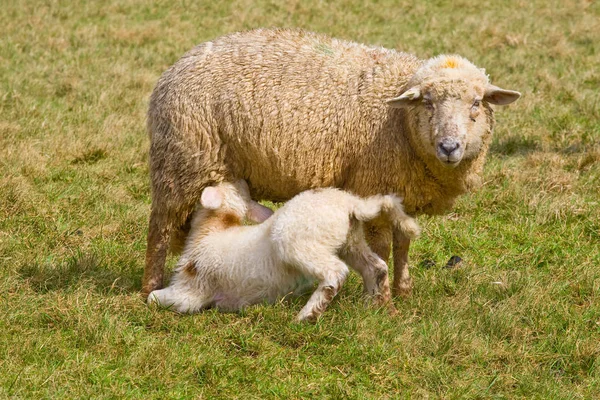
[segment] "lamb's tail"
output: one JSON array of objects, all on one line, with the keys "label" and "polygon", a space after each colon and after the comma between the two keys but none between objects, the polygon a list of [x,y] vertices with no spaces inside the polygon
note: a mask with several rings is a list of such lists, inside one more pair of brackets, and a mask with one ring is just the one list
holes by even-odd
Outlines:
[{"label": "lamb's tail", "polygon": [[400,229],[407,238],[413,239],[419,236],[421,230],[415,219],[405,213],[401,199],[394,195],[378,195],[359,200],[354,204],[353,214],[356,219],[365,222],[369,221],[377,217],[381,214],[385,214],[390,221],[396,228]]}]

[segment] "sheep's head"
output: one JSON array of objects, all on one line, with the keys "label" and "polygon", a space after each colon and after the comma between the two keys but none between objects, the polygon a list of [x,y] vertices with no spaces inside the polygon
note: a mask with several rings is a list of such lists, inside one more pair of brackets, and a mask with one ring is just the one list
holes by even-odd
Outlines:
[{"label": "sheep's head", "polygon": [[203,208],[216,211],[222,214],[227,214],[232,215],[241,221],[245,218],[258,223],[262,222],[274,213],[268,208],[259,204],[251,199],[247,183],[243,180],[239,180],[234,183],[224,182],[214,186],[205,187],[201,195],[200,203]]},{"label": "sheep's head", "polygon": [[491,110],[488,103],[500,105],[510,104],[520,97],[520,93],[491,85],[485,72],[460,56],[449,56],[443,55],[431,59],[418,69],[408,84],[409,89],[397,97],[387,101],[391,107],[407,109],[416,120],[418,131],[418,139],[426,152],[437,157],[439,161],[448,166],[457,166],[462,160],[475,158],[481,151],[484,138],[491,130]]}]

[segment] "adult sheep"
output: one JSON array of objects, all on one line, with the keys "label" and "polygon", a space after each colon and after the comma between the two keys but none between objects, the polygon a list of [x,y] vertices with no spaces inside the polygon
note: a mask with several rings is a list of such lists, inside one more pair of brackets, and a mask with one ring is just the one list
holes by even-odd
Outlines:
[{"label": "adult sheep", "polygon": [[[228,35],[199,45],[187,53],[161,76],[150,100],[148,119],[152,200],[143,288],[145,294],[162,287],[165,259],[172,236],[180,240],[185,237],[185,227],[204,188],[214,183],[246,179],[253,199],[284,201],[305,190],[320,187],[338,187],[362,196],[394,192],[403,198],[406,211],[413,214],[436,214],[450,210],[457,196],[476,186],[479,182],[494,123],[493,112],[489,104],[510,104],[521,94],[491,85],[485,72],[461,57],[444,55],[423,61],[413,55],[379,47],[371,47],[299,30],[259,29]],[[393,243],[394,270],[393,293],[410,294],[411,282],[408,270],[409,239],[380,220],[367,227],[367,239],[376,253],[387,261]]]}]

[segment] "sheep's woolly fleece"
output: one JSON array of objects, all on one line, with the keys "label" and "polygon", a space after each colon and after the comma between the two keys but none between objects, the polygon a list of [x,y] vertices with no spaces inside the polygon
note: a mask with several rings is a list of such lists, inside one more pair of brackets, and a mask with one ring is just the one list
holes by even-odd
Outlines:
[{"label": "sheep's woolly fleece", "polygon": [[206,185],[224,180],[247,179],[255,199],[286,200],[306,189],[329,186],[338,187],[363,195],[394,192],[403,197],[409,212],[439,213],[449,209],[457,196],[477,184],[493,126],[492,111],[486,104],[480,135],[484,138],[478,157],[464,161],[458,168],[448,169],[434,160],[415,153],[409,113],[389,108],[385,101],[400,94],[415,82],[442,74],[448,78],[460,76],[463,82],[484,86],[489,79],[481,70],[460,56],[441,56],[425,61],[406,53],[339,40],[304,31],[263,29],[225,36],[198,46],[183,57],[161,77],[151,99],[148,122],[152,144],[150,155],[154,206],[184,222]]}]

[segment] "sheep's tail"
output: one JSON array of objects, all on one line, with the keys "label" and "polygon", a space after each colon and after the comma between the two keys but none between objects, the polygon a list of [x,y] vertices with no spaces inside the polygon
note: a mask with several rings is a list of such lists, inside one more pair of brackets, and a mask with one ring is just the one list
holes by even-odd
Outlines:
[{"label": "sheep's tail", "polygon": [[415,219],[405,213],[401,199],[394,195],[377,195],[365,199],[361,199],[354,204],[353,214],[356,219],[365,222],[369,221],[377,217],[381,214],[385,214],[390,221],[396,228],[400,229],[407,238],[413,239],[419,236],[421,229]]}]

